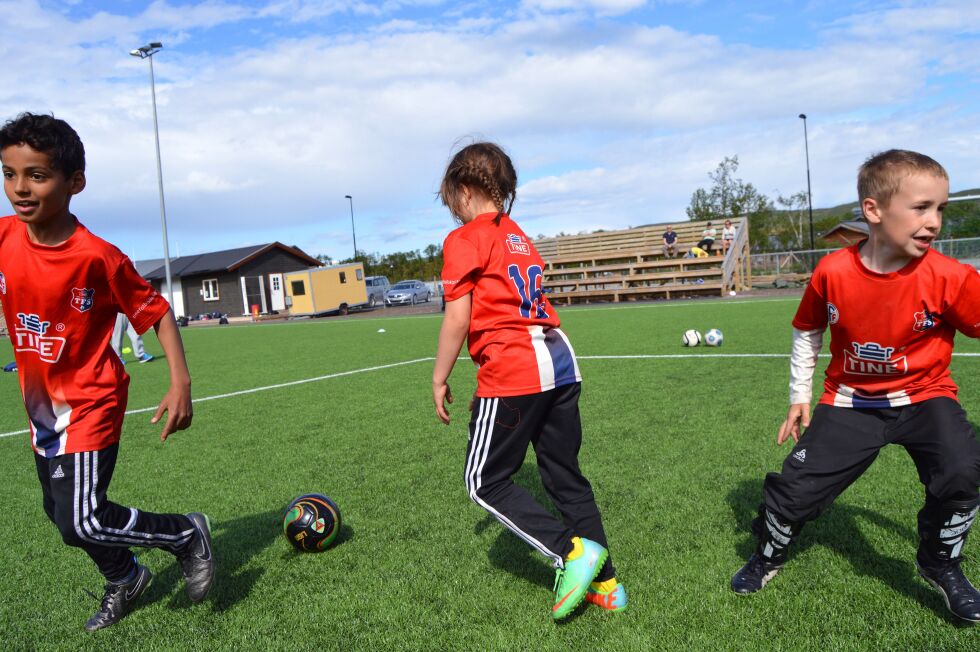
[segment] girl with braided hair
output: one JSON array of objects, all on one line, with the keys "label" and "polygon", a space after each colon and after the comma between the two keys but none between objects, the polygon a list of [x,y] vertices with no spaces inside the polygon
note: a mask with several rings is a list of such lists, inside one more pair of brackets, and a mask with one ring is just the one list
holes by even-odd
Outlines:
[{"label": "girl with braided hair", "polygon": [[[448,426],[450,419],[446,404],[454,401],[447,381],[466,338],[472,360],[478,365],[477,388],[471,406],[465,481],[470,498],[535,549],[551,559],[557,569],[552,617],[557,621],[569,615],[584,599],[609,611],[624,610],[628,599],[623,585],[617,582],[599,512],[591,486],[581,472],[577,458],[582,435],[578,404],[582,379],[570,342],[560,329],[558,315],[542,291],[543,261],[528,237],[508,215],[516,198],[517,175],[510,157],[496,144],[481,142],[464,147],[450,161],[440,189],[440,197],[460,226],[445,239],[443,277],[446,305],[433,375],[433,397],[438,418]],[[557,519],[512,479],[522,465],[529,444],[534,446],[543,486],[563,518]]]}]

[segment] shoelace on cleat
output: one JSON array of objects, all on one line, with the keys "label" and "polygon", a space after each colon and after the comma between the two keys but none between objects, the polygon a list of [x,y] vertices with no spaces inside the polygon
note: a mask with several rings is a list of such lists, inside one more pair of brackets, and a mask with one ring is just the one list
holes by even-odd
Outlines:
[{"label": "shoelace on cleat", "polygon": [[957,559],[956,561],[952,562],[948,568],[938,575],[938,578],[950,587],[952,596],[961,597],[962,595],[968,605],[976,602],[976,598],[971,594],[975,589],[962,572],[960,568],[961,559]]},{"label": "shoelace on cleat", "polygon": [[564,574],[564,569],[556,569],[555,582],[553,587],[553,591],[556,596],[558,595],[559,587]]}]

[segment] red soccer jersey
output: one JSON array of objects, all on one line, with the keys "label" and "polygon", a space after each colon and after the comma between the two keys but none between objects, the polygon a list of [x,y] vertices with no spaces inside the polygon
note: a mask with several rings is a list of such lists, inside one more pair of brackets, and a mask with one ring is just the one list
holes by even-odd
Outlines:
[{"label": "red soccer jersey", "polygon": [[819,403],[844,407],[867,408],[902,406],[941,396],[956,399],[957,387],[950,377],[949,366],[956,329],[971,337],[980,337],[980,275],[972,268],[932,250],[894,273],[880,274],[867,269],[860,259],[858,244],[823,258],[815,270],[793,321],[793,327],[802,330],[822,330],[830,325],[832,358],[826,370],[825,389]]},{"label": "red soccer jersey", "polygon": [[169,304],[138,275],[131,262],[117,248],[90,233],[81,223],[63,244],[47,247],[30,242],[25,225],[15,216],[0,218],[0,297],[16,359],[23,396],[29,419],[34,450],[46,457],[102,449],[118,442],[126,406],[129,378],[109,343],[117,313],[124,312],[138,332],[143,333],[169,311]]},{"label": "red soccer jersey", "polygon": [[479,216],[449,234],[444,243],[444,265],[442,273],[446,301],[452,301],[472,292],[472,304],[468,339],[470,356],[479,367],[477,395],[483,397],[517,396],[542,392],[581,380],[574,352],[567,338],[558,327],[560,323],[556,312],[542,292],[543,261],[525,234],[509,216],[502,215],[499,225],[494,223],[495,212]]}]

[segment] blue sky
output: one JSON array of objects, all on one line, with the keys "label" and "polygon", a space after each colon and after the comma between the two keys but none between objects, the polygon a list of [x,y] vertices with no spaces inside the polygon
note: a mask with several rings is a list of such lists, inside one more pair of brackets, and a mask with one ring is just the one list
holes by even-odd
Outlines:
[{"label": "blue sky", "polygon": [[340,259],[353,253],[347,193],[353,196],[358,248],[384,254],[441,242],[454,223],[434,197],[443,169],[457,144],[481,137],[498,141],[513,155],[521,180],[514,216],[532,236],[682,220],[691,195],[724,156],[739,155],[739,175],[773,198],[806,189],[801,112],[808,114],[814,204],[821,207],[852,200],[856,167],[873,152],[896,146],[924,151],[948,166],[953,190],[980,186],[980,93],[980,2],[960,0],[930,2],[550,0],[507,2],[416,0],[369,2],[326,0],[107,2],[0,0],[6,36],[0,44],[0,119],[25,111],[52,112],[74,124],[87,145],[89,185],[72,206],[83,222],[139,260],[162,255],[147,63],[126,54],[149,40],[165,43],[154,59],[171,253],[185,254],[277,240]]}]

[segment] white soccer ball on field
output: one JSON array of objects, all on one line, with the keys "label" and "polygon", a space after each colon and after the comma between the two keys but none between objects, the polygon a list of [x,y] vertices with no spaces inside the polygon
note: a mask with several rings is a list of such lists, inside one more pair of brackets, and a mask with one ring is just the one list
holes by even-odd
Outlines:
[{"label": "white soccer ball on field", "polygon": [[694,329],[689,329],[683,334],[682,341],[683,345],[687,347],[695,347],[701,344],[702,340],[702,336],[700,332]]},{"label": "white soccer ball on field", "polygon": [[705,335],[705,345],[714,347],[721,346],[723,342],[723,333],[718,329],[712,327]]}]

